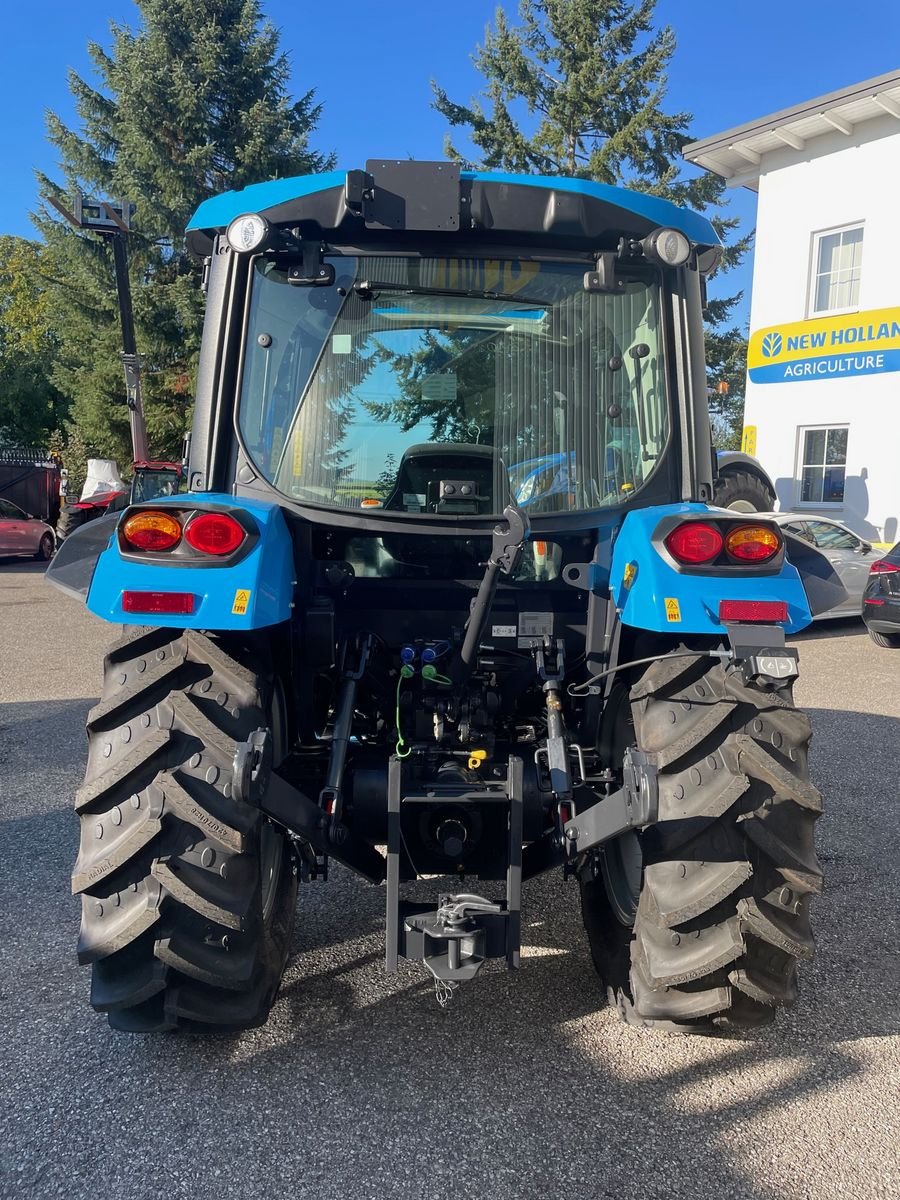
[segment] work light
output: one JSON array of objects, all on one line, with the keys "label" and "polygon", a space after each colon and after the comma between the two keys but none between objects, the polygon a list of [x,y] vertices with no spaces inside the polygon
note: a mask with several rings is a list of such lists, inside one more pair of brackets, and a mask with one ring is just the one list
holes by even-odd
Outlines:
[{"label": "work light", "polygon": [[691,246],[687,237],[679,231],[672,228],[663,227],[655,230],[641,241],[645,257],[665,266],[674,267],[679,266],[686,262],[690,256]]},{"label": "work light", "polygon": [[258,249],[267,239],[270,232],[269,223],[259,214],[250,213],[238,216],[229,225],[226,232],[226,238],[231,248],[240,253],[246,253]]}]

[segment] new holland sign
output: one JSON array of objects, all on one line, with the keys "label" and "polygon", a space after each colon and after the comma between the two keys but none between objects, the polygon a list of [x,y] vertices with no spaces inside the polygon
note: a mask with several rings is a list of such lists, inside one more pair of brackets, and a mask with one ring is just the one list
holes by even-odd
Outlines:
[{"label": "new holland sign", "polygon": [[753,382],[762,384],[846,377],[900,371],[900,308],[889,308],[800,322],[759,330],[751,335],[748,350],[748,374]]}]

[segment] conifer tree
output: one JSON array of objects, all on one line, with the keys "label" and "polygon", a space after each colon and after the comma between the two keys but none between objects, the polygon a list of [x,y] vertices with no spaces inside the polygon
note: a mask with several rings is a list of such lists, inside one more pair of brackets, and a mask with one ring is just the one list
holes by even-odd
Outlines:
[{"label": "conifer tree", "polygon": [[[708,214],[726,245],[721,270],[738,264],[749,249],[750,237],[733,237],[739,221],[723,214],[725,180],[709,172],[698,176],[685,171],[680,151],[690,140],[691,113],[669,111],[665,105],[668,66],[676,47],[672,27],[654,27],[655,0],[519,0],[519,24],[512,24],[501,7],[472,58],[485,81],[482,97],[466,105],[455,102],[433,81],[434,106],[455,130],[465,131],[475,150],[472,156],[447,139],[448,157],[486,169],[584,178],[649,192]],[[707,320],[713,334],[708,344],[707,363],[710,382],[735,376],[735,361],[745,350],[743,333],[729,323],[741,294],[708,301]],[[728,412],[739,423],[733,403]]]},{"label": "conifer tree", "polygon": [[42,248],[39,243],[20,237],[0,236],[0,444],[43,447],[50,433],[65,416],[65,402],[50,378],[58,345],[49,320],[47,292],[42,275]]},{"label": "conifer tree", "polygon": [[74,232],[45,203],[51,195],[69,206],[75,192],[136,204],[129,251],[137,340],[145,369],[145,404],[151,450],[158,455],[176,455],[189,415],[202,312],[198,265],[184,252],[184,227],[197,204],[211,194],[267,178],[300,174],[328,167],[331,159],[312,150],[309,140],[321,112],[311,90],[294,102],[288,96],[289,62],[279,48],[278,32],[263,20],[258,0],[137,0],[141,21],[137,29],[113,23],[110,47],[88,46],[97,79],[92,83],[71,72],[69,80],[80,128],[69,128],[52,112],[47,117],[49,139],[59,152],[62,180],[38,177],[43,201],[34,219],[45,240],[53,317],[61,341],[54,381],[73,404],[72,416],[92,451],[130,461],[130,441],[119,352],[121,348],[110,249],[93,235]]}]

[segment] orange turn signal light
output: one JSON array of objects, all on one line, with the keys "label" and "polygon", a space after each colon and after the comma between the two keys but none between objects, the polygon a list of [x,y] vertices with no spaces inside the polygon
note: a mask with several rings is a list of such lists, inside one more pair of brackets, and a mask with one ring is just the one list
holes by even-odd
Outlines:
[{"label": "orange turn signal light", "polygon": [[165,512],[148,510],[138,512],[129,517],[121,527],[122,537],[129,546],[143,551],[160,551],[170,549],[180,541],[182,534],[181,525],[176,518]]},{"label": "orange turn signal light", "polygon": [[764,562],[773,557],[779,550],[782,544],[780,535],[772,526],[748,524],[739,526],[731,530],[725,538],[725,549],[732,557],[745,562],[756,563]]}]

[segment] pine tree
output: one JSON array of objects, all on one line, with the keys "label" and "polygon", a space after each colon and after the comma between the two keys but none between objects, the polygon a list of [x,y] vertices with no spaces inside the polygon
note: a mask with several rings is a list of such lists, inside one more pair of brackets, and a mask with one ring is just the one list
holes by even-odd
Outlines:
[{"label": "pine tree", "polygon": [[50,432],[65,415],[65,402],[51,379],[57,346],[48,315],[48,298],[42,275],[42,247],[37,243],[20,237],[0,236],[0,444],[42,447]]},{"label": "pine tree", "polygon": [[[676,46],[672,27],[654,28],[655,0],[520,0],[518,25],[512,24],[502,8],[496,10],[494,28],[487,28],[483,45],[476,48],[473,60],[486,81],[482,96],[468,105],[456,103],[433,81],[434,105],[454,129],[465,130],[476,152],[471,158],[447,139],[447,156],[486,169],[584,178],[648,192],[708,214],[724,243],[723,270],[738,264],[749,249],[751,237],[733,237],[739,221],[723,214],[725,181],[712,173],[684,173],[681,151],[690,140],[691,113],[666,110],[667,69]],[[732,377],[745,340],[741,331],[730,324],[740,295],[709,301],[706,318],[712,334],[707,348],[707,370],[711,384]]]},{"label": "pine tree", "polygon": [[43,200],[34,219],[46,242],[52,310],[61,345],[54,380],[73,405],[73,419],[94,451],[129,461],[130,439],[119,353],[121,348],[110,249],[91,234],[77,233],[56,217],[45,201],[52,196],[70,207],[72,194],[79,192],[136,204],[129,251],[137,340],[145,368],[145,401],[150,447],[156,455],[176,455],[189,417],[202,314],[199,268],[184,251],[183,230],[197,204],[211,194],[263,179],[325,169],[332,161],[309,147],[320,112],[311,90],[294,103],[288,97],[289,62],[279,48],[277,30],[263,21],[258,0],[138,0],[141,23],[137,30],[113,23],[111,47],[88,46],[97,78],[95,85],[71,72],[69,82],[81,128],[69,129],[55,113],[48,114],[48,137],[59,153],[63,182],[38,176]]}]

